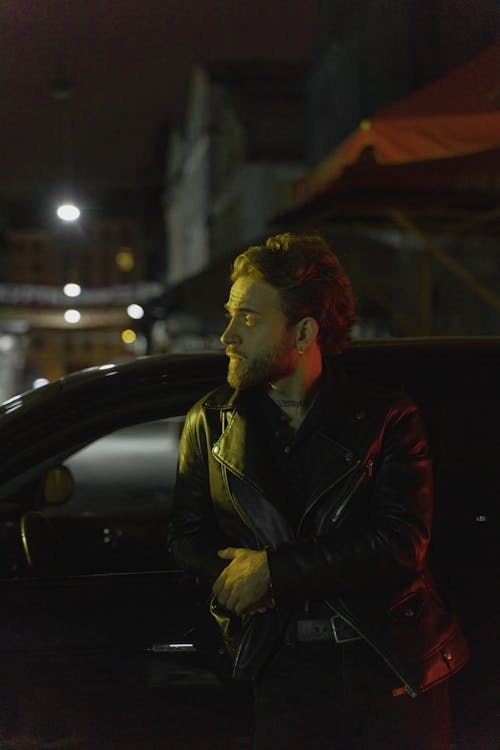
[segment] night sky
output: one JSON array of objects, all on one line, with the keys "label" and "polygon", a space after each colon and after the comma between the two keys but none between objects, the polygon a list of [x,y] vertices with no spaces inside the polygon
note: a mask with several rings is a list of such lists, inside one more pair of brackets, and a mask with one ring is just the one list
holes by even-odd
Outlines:
[{"label": "night sky", "polygon": [[[0,47],[2,58],[0,69],[0,200],[23,200],[53,189],[65,171],[63,126],[70,118],[75,181],[88,188],[114,189],[162,184],[168,128],[183,121],[192,64],[197,61],[241,61],[262,60],[307,61],[310,57],[316,33],[316,0],[146,0],[138,4],[137,0],[2,0],[0,7]],[[73,87],[70,102],[62,105],[53,98],[55,80],[70,81]]]}]

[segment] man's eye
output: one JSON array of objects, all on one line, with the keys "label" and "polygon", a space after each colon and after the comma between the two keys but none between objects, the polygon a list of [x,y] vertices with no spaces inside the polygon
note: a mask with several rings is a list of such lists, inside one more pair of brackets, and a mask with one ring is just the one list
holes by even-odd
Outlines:
[{"label": "man's eye", "polygon": [[236,317],[238,321],[248,327],[252,327],[256,325],[257,321],[256,316],[250,313],[244,313],[244,312],[233,314],[226,310],[224,314],[227,321],[230,322]]}]

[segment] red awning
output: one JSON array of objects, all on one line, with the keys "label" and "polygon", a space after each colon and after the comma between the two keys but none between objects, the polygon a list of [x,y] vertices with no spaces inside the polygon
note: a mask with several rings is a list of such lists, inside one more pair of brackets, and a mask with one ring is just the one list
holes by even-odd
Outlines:
[{"label": "red awning", "polygon": [[367,156],[374,166],[414,165],[455,158],[469,165],[471,155],[497,150],[495,162],[498,167],[498,150],[500,146],[500,46],[494,46],[467,64],[458,68],[408,97],[381,111],[370,120],[362,122],[357,130],[333,152],[297,182],[295,196],[297,205],[306,203],[335,185],[336,181],[363,157],[364,162]]}]

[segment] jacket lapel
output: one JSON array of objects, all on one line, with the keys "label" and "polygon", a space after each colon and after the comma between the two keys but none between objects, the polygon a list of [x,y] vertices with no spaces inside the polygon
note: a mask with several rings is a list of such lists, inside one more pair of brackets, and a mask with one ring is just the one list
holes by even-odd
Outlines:
[{"label": "jacket lapel", "polygon": [[[280,500],[280,494],[270,462],[266,460],[266,450],[259,421],[252,412],[252,400],[244,393],[234,395],[225,405],[219,405],[224,414],[224,430],[212,449],[213,457],[226,468],[227,479],[232,498],[264,543],[269,544],[291,541],[296,536]],[[322,389],[322,404],[323,414],[321,428],[311,438],[315,443],[314,473],[309,499],[313,503],[315,499],[334,486],[366,460],[374,433],[374,426],[368,418],[363,404],[343,373],[325,370]]]},{"label": "jacket lapel", "polygon": [[279,504],[280,496],[270,462],[266,460],[266,453],[259,423],[254,419],[249,418],[247,409],[241,408],[233,411],[227,411],[225,416],[226,426],[212,450],[214,457],[228,470],[226,474],[229,488],[233,499],[247,518],[263,544],[273,544],[291,541],[294,537],[293,529]]},{"label": "jacket lapel", "polygon": [[373,428],[368,420],[366,411],[359,399],[358,392],[354,392],[345,374],[341,371],[333,373],[326,369],[322,394],[322,422],[319,432],[315,434],[315,471],[311,494],[311,498],[315,498],[334,485],[359,464],[364,462],[373,434]]}]

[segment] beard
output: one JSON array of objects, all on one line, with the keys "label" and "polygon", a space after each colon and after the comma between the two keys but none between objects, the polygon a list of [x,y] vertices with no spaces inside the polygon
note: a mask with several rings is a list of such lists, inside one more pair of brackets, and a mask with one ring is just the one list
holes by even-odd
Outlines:
[{"label": "beard", "polygon": [[293,355],[294,349],[290,342],[289,337],[285,337],[276,347],[270,348],[253,358],[230,359],[228,367],[227,381],[231,387],[237,390],[242,390],[277,380],[289,375],[295,370],[295,359]]}]

